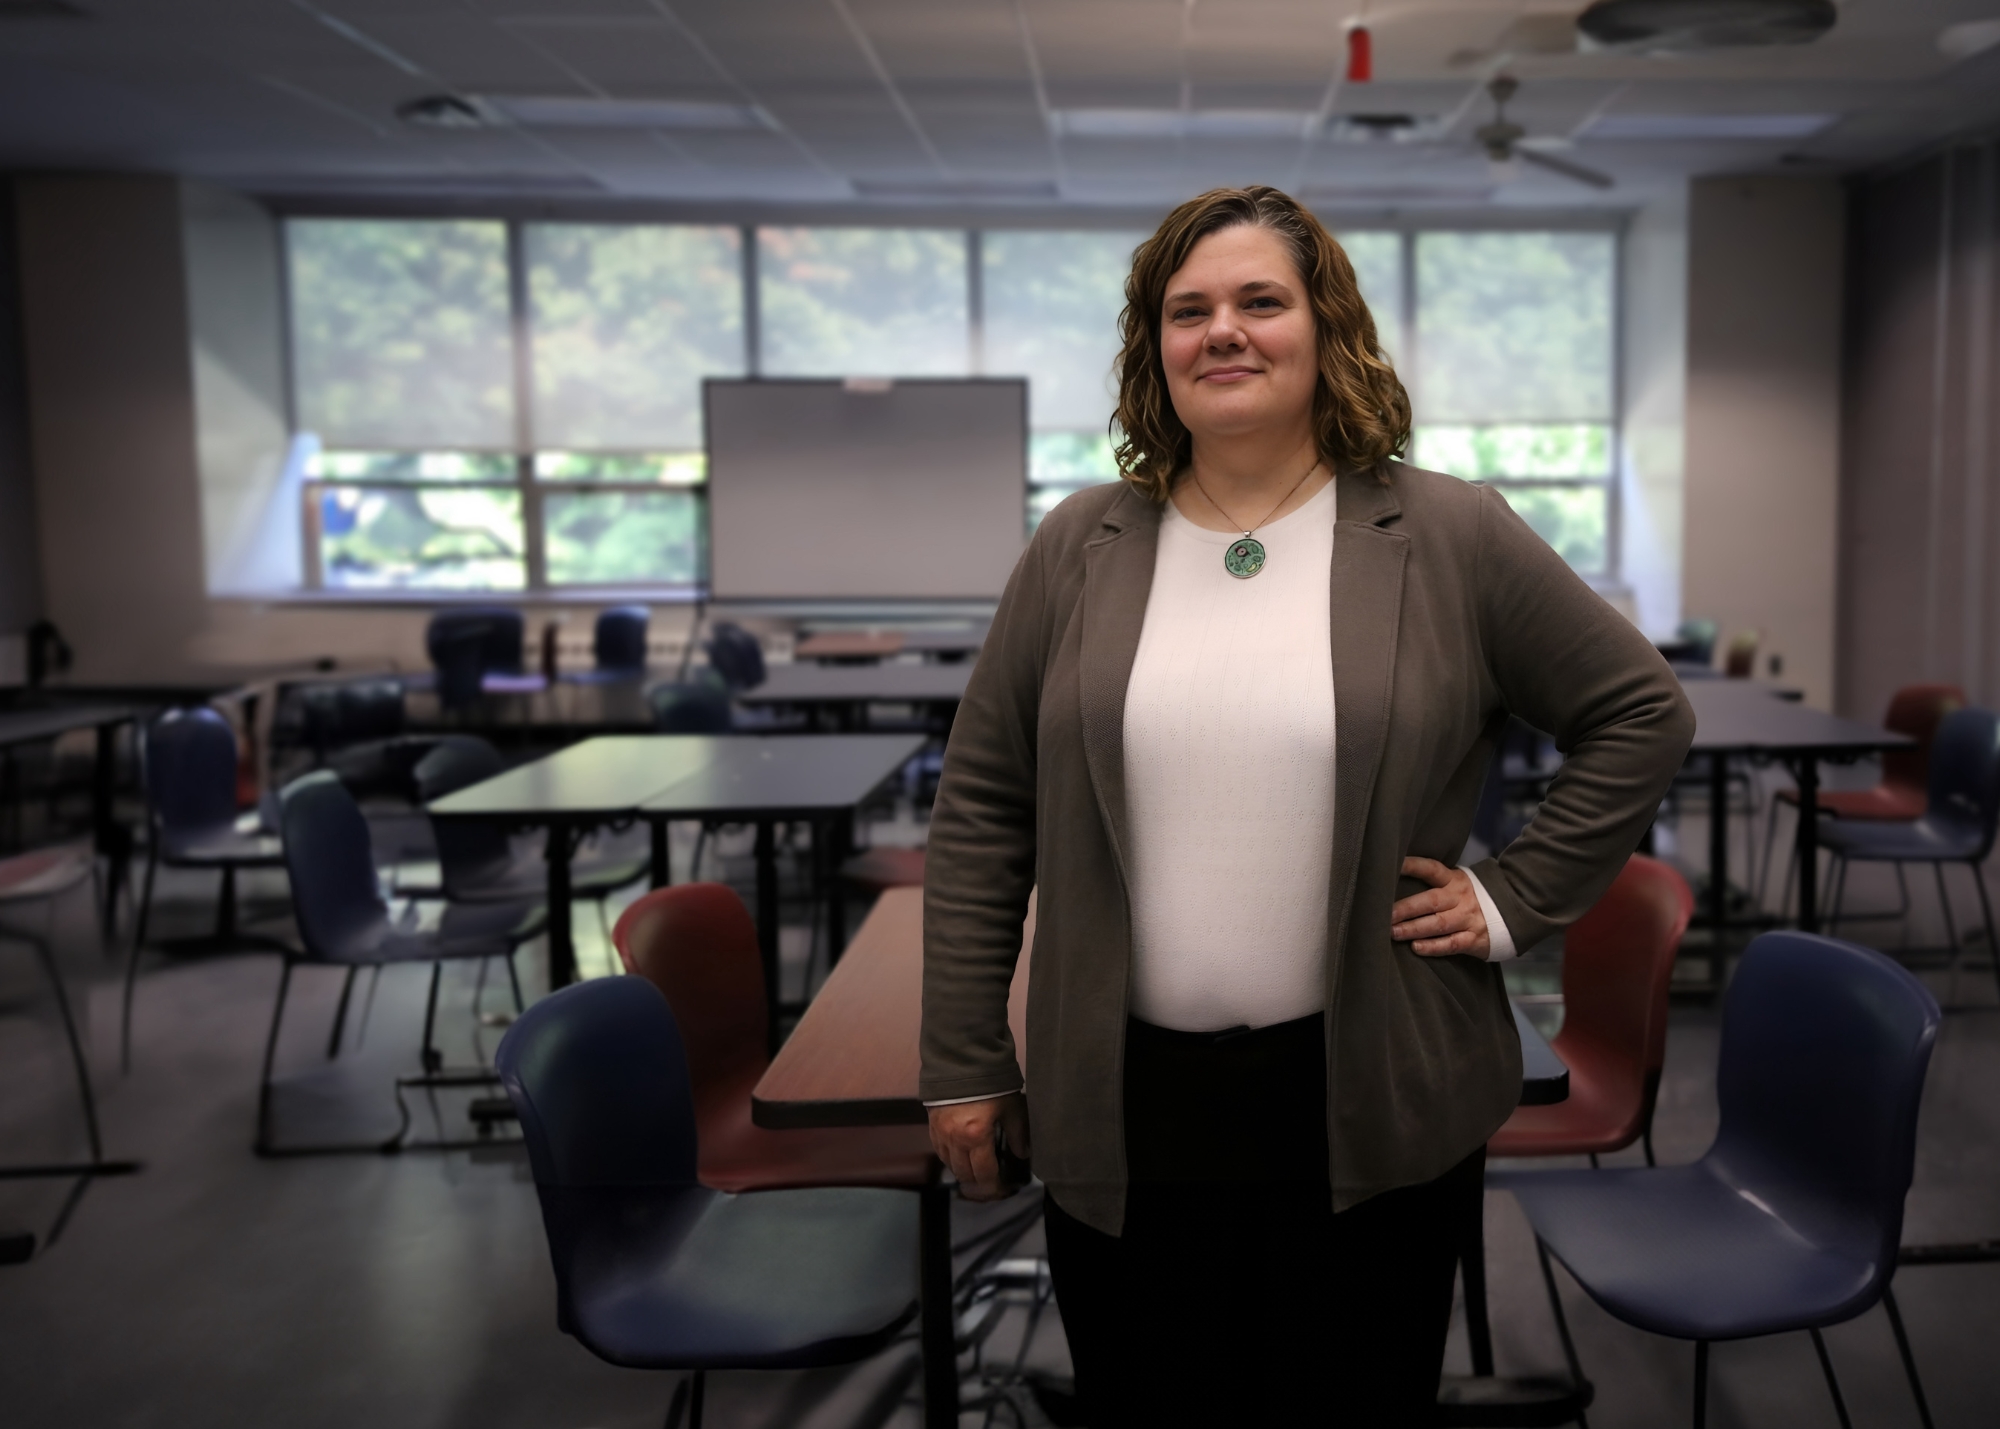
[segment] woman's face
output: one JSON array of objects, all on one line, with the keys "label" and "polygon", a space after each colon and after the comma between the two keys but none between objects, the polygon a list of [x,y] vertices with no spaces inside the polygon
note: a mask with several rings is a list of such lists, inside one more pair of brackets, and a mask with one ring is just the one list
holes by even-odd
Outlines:
[{"label": "woman's face", "polygon": [[1280,236],[1263,227],[1235,226],[1202,238],[1167,283],[1161,322],[1162,361],[1170,395],[1181,421],[1197,439],[1243,436],[1308,425],[1318,375],[1314,317],[1290,251]]}]

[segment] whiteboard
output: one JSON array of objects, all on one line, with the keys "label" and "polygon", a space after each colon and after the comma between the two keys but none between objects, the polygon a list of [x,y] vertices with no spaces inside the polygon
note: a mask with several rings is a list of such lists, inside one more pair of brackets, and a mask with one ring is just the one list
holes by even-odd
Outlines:
[{"label": "whiteboard", "polygon": [[717,599],[997,599],[1025,544],[1028,394],[1025,379],[710,379],[704,385],[710,519],[710,589]]}]

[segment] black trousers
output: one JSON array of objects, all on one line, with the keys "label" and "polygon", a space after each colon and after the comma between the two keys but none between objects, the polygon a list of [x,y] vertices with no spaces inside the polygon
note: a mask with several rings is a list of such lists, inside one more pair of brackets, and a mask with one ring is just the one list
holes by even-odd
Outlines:
[{"label": "black trousers", "polygon": [[1092,1429],[1145,1426],[1330,1425],[1391,1429],[1427,1424],[1432,1416],[1451,1310],[1457,1254],[1468,1219],[1480,1214],[1484,1148],[1433,1182],[1389,1191],[1335,1216],[1328,1177],[1323,1019],[1318,1015],[1254,1031],[1191,1035],[1129,1021],[1124,1072],[1125,1141],[1130,1178],[1123,1234],[1114,1238],[1074,1220],[1051,1196],[1046,1209],[1048,1256],[1085,1411]]}]

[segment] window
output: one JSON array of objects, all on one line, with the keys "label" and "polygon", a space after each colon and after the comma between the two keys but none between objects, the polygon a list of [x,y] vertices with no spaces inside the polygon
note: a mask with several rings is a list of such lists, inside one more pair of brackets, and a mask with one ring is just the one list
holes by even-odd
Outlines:
[{"label": "window", "polygon": [[982,370],[991,375],[1023,375],[1030,379],[1030,524],[1034,524],[1056,504],[1079,488],[1118,478],[1108,429],[1116,398],[1113,367],[1119,349],[1118,324],[1133,250],[1147,235],[1135,232],[991,232],[981,235]]},{"label": "window", "polygon": [[537,586],[698,586],[706,576],[700,382],[744,372],[741,231],[722,227],[295,219],[288,227],[297,422],[322,442],[308,489],[308,573],[325,589],[524,589]]},{"label": "window", "polygon": [[[1025,376],[1030,384],[1028,527],[1077,488],[1117,478],[1110,435],[1119,312],[1137,232],[314,219],[287,224],[296,423],[321,441],[304,511],[308,583],[328,590],[700,587],[706,582],[707,517],[701,383],[711,376]],[[1384,346],[1410,389],[1416,413],[1412,461],[1492,484],[1581,572],[1610,574],[1615,530],[1615,235],[1606,231],[1362,230],[1341,235]]]}]

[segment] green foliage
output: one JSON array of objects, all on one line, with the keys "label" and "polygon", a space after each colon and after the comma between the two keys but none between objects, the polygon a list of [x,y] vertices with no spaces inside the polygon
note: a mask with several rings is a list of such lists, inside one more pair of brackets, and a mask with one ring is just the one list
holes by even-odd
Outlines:
[{"label": "green foliage", "polygon": [[758,230],[762,371],[772,376],[948,376],[965,374],[969,362],[965,235],[957,230],[843,228],[763,228]]},{"label": "green foliage", "polygon": [[1376,322],[1378,342],[1392,357],[1401,347],[1402,236],[1394,231],[1359,231],[1338,236],[1355,270],[1359,289]]},{"label": "green foliage", "polygon": [[1612,330],[1615,235],[1603,232],[1424,232],[1417,236],[1417,380],[1412,391],[1420,421],[1431,423],[1603,422],[1612,419]]},{"label": "green foliage", "polygon": [[299,220],[288,223],[293,354],[299,423],[333,446],[361,448],[508,447],[514,440],[505,227],[494,221]]},{"label": "green foliage", "polygon": [[525,542],[519,493],[490,487],[455,490],[330,486],[321,494],[323,580],[330,589],[520,589],[526,585]]},{"label": "green foliage", "polygon": [[696,584],[706,578],[701,497],[686,491],[597,492],[549,493],[543,500],[548,577],[552,584]]},{"label": "green foliage", "polygon": [[702,444],[702,379],[738,376],[744,371],[740,234],[729,227],[533,224],[525,228],[532,321],[535,432],[538,444],[561,448],[699,448]]},{"label": "green foliage", "polygon": [[1134,232],[1048,232],[996,231],[982,235],[983,367],[988,374],[1028,376],[1031,380],[1031,427],[1039,432],[1066,428],[1104,433],[1115,406],[1115,381],[1112,370],[1120,344],[1118,325],[1133,250],[1145,235]]},{"label": "green foliage", "polygon": [[1521,517],[1577,571],[1589,575],[1605,570],[1608,536],[1605,486],[1592,484],[1569,487],[1500,486],[1501,493]]},{"label": "green foliage", "polygon": [[1611,434],[1608,424],[1498,424],[1485,426],[1420,425],[1415,429],[1411,459],[1412,464],[1470,479],[1552,477],[1608,477],[1611,472]]}]

